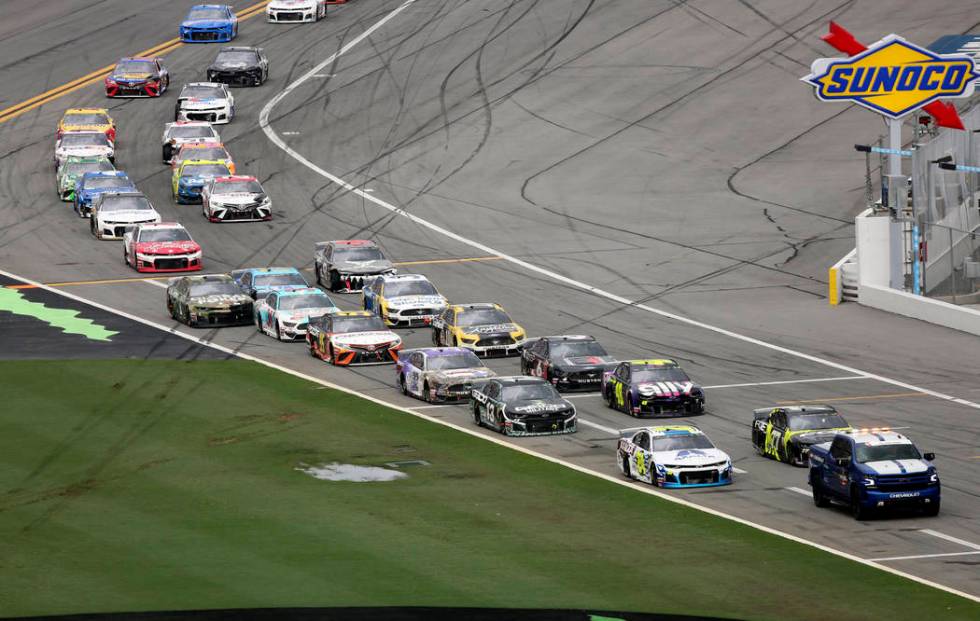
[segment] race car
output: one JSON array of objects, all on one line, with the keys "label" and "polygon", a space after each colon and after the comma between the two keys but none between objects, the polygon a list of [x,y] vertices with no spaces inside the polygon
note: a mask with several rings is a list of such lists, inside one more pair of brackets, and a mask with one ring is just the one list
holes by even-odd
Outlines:
[{"label": "race car", "polygon": [[267,22],[274,23],[316,22],[327,16],[327,0],[271,0],[266,8]]},{"label": "race car", "polygon": [[228,176],[226,177],[216,177],[205,184],[201,193],[203,215],[211,222],[244,221],[271,221],[271,201],[256,178],[251,176]]},{"label": "race car", "polygon": [[270,267],[266,268],[249,268],[231,271],[231,275],[239,285],[242,291],[254,299],[264,296],[273,291],[286,291],[310,288],[309,283],[296,268],[288,267]]},{"label": "race car", "polygon": [[621,361],[615,369],[604,373],[601,392],[608,407],[623,411],[632,416],[668,414],[702,414],[705,398],[702,388],[694,383],[674,360],[664,359]]},{"label": "race car", "polygon": [[469,399],[474,381],[484,380],[496,376],[475,354],[464,348],[447,347],[449,348],[428,348],[405,350],[400,353],[396,368],[399,386],[403,394],[410,395],[426,401],[435,403]]},{"label": "race car", "polygon": [[60,167],[68,157],[104,157],[113,163],[115,154],[113,142],[108,139],[104,132],[96,131],[85,131],[81,132],[66,132],[59,137],[56,143],[54,155],[54,160],[56,167]]},{"label": "race car", "polygon": [[116,136],[116,124],[105,108],[75,108],[66,110],[58,126],[57,133],[59,139],[65,132],[90,131],[96,131],[103,132],[110,141],[115,142]]},{"label": "race car", "polygon": [[364,311],[338,312],[312,320],[306,338],[311,355],[339,366],[378,364],[389,364],[397,361],[402,344],[401,338],[386,328],[380,318],[372,313]]},{"label": "race car", "polygon": [[208,122],[177,122],[167,123],[162,137],[162,155],[164,163],[171,164],[173,157],[183,144],[196,143],[205,143],[220,144],[221,140],[217,131]]},{"label": "race car", "polygon": [[262,48],[250,47],[226,47],[221,49],[213,62],[207,67],[206,74],[208,81],[221,83],[236,87],[259,86],[265,82],[269,73],[269,62]]},{"label": "race car", "polygon": [[365,240],[335,240],[315,243],[314,265],[317,284],[326,287],[331,291],[347,293],[360,291],[368,280],[381,275],[394,274],[396,270],[373,241]]},{"label": "race car", "polygon": [[214,124],[227,124],[233,119],[235,111],[234,99],[226,85],[220,83],[204,82],[196,82],[183,85],[175,106],[175,121],[202,121]]},{"label": "race car", "polygon": [[58,169],[56,176],[56,181],[59,198],[63,201],[72,201],[74,198],[78,179],[83,175],[89,172],[107,172],[116,170],[113,163],[103,156],[91,157],[69,156]]},{"label": "race car", "polygon": [[253,319],[253,300],[242,292],[232,278],[225,274],[186,276],[172,280],[167,288],[166,306],[171,318],[193,327],[210,327],[244,325],[250,325]]},{"label": "race car", "polygon": [[149,58],[137,57],[135,58],[123,58],[119,60],[110,74],[104,79],[105,95],[110,98],[121,97],[159,97],[168,89],[170,79],[168,70],[164,66],[161,58]]},{"label": "race car", "polygon": [[105,192],[139,192],[126,173],[122,171],[111,170],[109,171],[97,171],[83,173],[75,183],[73,206],[75,213],[82,217],[90,217],[91,206],[97,196]]},{"label": "race car", "polygon": [[443,311],[448,303],[425,276],[418,274],[391,274],[378,277],[363,287],[363,305],[365,310],[370,310],[379,315],[389,327],[407,327],[429,325],[434,317]]},{"label": "race car", "polygon": [[479,426],[487,426],[508,436],[530,436],[575,433],[577,426],[575,405],[563,398],[551,384],[539,378],[518,376],[514,377],[496,377],[475,385],[471,392],[470,404],[475,423]]},{"label": "race car", "polygon": [[560,390],[582,389],[587,390],[600,390],[603,374],[614,369],[617,363],[592,336],[576,335],[548,336],[527,341],[521,349],[521,368],[523,374],[537,376],[549,381]]},{"label": "race car", "polygon": [[124,261],[138,272],[168,272],[197,271],[202,268],[202,249],[191,237],[181,224],[173,222],[162,223],[158,222],[127,227],[124,236]]},{"label": "race car", "polygon": [[175,201],[179,204],[201,202],[201,193],[205,184],[217,177],[227,177],[231,174],[228,168],[223,162],[206,160],[185,160],[178,168],[173,171],[172,178],[172,190]]},{"label": "race car", "polygon": [[517,355],[526,338],[525,330],[513,321],[504,309],[499,305],[491,303],[451,304],[432,321],[432,343],[437,346],[457,346],[469,349],[480,355],[493,356]]},{"label": "race car", "polygon": [[333,301],[321,290],[314,288],[297,289],[271,292],[256,300],[254,307],[254,319],[257,330],[281,341],[304,338],[308,331],[309,322],[314,318],[339,311]]},{"label": "race car", "polygon": [[627,430],[617,444],[617,463],[622,473],[628,478],[667,488],[702,487],[730,485],[733,481],[733,467],[731,459],[726,453],[715,447],[708,437],[697,427],[690,425],[664,425]]},{"label": "race car", "polygon": [[214,4],[193,5],[179,27],[179,37],[182,42],[189,43],[230,42],[238,35],[238,19],[231,6]]},{"label": "race car", "polygon": [[153,207],[149,200],[142,193],[138,192],[104,192],[98,195],[91,205],[90,222],[90,232],[98,239],[122,239],[127,229],[137,224],[162,222],[161,216]]},{"label": "race car", "polygon": [[171,159],[171,164],[172,170],[178,168],[181,163],[187,160],[205,160],[222,162],[227,166],[233,175],[236,174],[236,166],[231,156],[223,144],[219,142],[193,142],[180,145],[178,149]]},{"label": "race car", "polygon": [[815,406],[782,406],[757,409],[753,411],[752,442],[758,452],[762,455],[800,467],[806,466],[811,446],[833,440],[837,433],[852,429],[846,421],[833,407],[825,405]]}]

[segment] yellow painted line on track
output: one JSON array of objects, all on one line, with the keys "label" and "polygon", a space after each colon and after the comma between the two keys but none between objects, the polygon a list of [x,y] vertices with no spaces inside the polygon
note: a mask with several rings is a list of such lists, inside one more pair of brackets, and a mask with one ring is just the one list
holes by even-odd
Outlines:
[{"label": "yellow painted line on track", "polygon": [[[83,76],[40,94],[0,111],[0,123],[6,122],[40,106],[51,102],[59,98],[104,79],[115,66],[114,64],[103,67]],[[147,49],[134,55],[138,57],[161,56],[184,45],[177,37]],[[236,13],[240,21],[248,19],[263,12],[268,0],[263,0]]]},{"label": "yellow painted line on track", "polygon": [[846,397],[838,397],[823,399],[788,401],[779,402],[778,405],[789,405],[819,403],[846,401],[871,400],[898,398],[921,397],[931,396],[926,393],[920,392],[906,392],[904,393],[890,393],[875,395],[856,396]]}]

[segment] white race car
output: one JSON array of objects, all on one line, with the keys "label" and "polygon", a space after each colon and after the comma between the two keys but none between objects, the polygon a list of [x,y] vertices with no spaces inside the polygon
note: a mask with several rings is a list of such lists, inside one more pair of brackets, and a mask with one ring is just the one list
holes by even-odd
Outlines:
[{"label": "white race car", "polygon": [[210,222],[239,221],[263,221],[271,220],[271,201],[256,178],[252,176],[230,176],[226,177],[217,177],[205,183],[201,193],[203,214]]},{"label": "white race car", "polygon": [[190,121],[176,121],[178,122],[167,123],[162,137],[162,155],[164,163],[170,164],[174,155],[179,151],[181,145],[191,143],[220,143],[221,139],[217,131],[208,122]]},{"label": "white race car", "polygon": [[267,20],[272,23],[316,22],[327,16],[327,0],[272,0],[266,7]]},{"label": "white race car", "polygon": [[162,218],[142,192],[107,192],[98,195],[91,208],[90,225],[91,233],[98,239],[122,239],[128,227],[136,224],[147,223],[160,223]]},{"label": "white race car", "polygon": [[380,316],[388,327],[407,327],[429,325],[436,316],[445,310],[448,302],[438,291],[426,277],[420,274],[386,274],[378,277],[363,287],[363,306],[365,310],[371,310]]},{"label": "white race car", "polygon": [[321,290],[314,288],[303,288],[286,291],[274,291],[257,300],[254,305],[255,322],[257,330],[282,341],[305,338],[310,319],[339,311],[333,301]]},{"label": "white race car", "polygon": [[79,131],[75,132],[66,132],[56,141],[54,159],[57,168],[64,162],[69,156],[84,157],[106,157],[110,162],[114,162],[114,144],[103,131]]},{"label": "white race car", "polygon": [[235,114],[234,98],[225,84],[209,82],[195,82],[184,85],[178,97],[175,109],[175,121],[201,121],[216,124],[226,124],[231,121]]},{"label": "white race car", "polygon": [[716,448],[707,436],[697,427],[690,425],[662,425],[626,430],[618,442],[617,453],[617,464],[625,476],[662,487],[671,488],[719,486],[731,484],[733,480],[733,468],[731,459],[726,453]]},{"label": "white race car", "polygon": [[410,395],[426,401],[435,402],[465,400],[469,398],[474,382],[497,376],[495,372],[488,368],[476,354],[464,348],[452,347],[422,349],[402,350],[396,365],[399,386],[403,394]]}]

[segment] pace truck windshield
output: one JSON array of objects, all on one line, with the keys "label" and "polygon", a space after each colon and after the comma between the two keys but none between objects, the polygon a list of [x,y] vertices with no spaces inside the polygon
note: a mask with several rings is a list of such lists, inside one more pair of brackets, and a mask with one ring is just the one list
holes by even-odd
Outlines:
[{"label": "pace truck windshield", "polygon": [[906,443],[884,444],[858,443],[856,445],[855,457],[858,463],[863,463],[896,460],[914,460],[921,459],[921,455],[914,445]]}]

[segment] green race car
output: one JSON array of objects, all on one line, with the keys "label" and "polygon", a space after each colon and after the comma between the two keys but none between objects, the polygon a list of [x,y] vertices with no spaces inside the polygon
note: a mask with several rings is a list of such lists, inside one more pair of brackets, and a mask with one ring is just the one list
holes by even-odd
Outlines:
[{"label": "green race car", "polygon": [[62,201],[69,202],[74,201],[75,186],[77,181],[85,172],[103,172],[116,170],[113,164],[105,156],[93,157],[85,157],[69,156],[58,169],[56,178],[59,197]]}]

